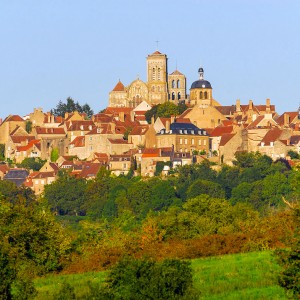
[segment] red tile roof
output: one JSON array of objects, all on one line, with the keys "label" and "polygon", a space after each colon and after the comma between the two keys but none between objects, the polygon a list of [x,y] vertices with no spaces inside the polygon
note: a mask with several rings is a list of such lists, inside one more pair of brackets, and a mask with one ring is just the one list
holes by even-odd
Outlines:
[{"label": "red tile roof", "polygon": [[222,136],[224,134],[229,134],[233,132],[233,126],[219,126],[215,128],[210,134],[210,136],[214,137],[218,136]]},{"label": "red tile roof", "polygon": [[13,143],[17,144],[21,144],[23,142],[27,142],[27,143],[35,139],[35,137],[33,136],[10,136],[11,139]]},{"label": "red tile roof", "polygon": [[3,122],[14,121],[19,121],[17,122],[22,121],[26,121],[18,115],[10,115],[2,122],[5,123]]},{"label": "red tile roof", "polygon": [[130,135],[143,135],[148,131],[149,127],[149,125],[142,125],[138,126],[135,126],[130,133]]},{"label": "red tile roof", "polygon": [[48,128],[36,127],[36,130],[37,134],[65,134],[65,132],[64,128],[58,127],[60,128]]},{"label": "red tile roof", "polygon": [[115,139],[109,138],[108,141],[112,144],[129,144],[127,140],[121,139]]},{"label": "red tile roof", "polygon": [[27,145],[23,146],[18,146],[17,145],[16,150],[20,152],[22,151],[26,151],[30,149],[34,146],[36,146],[40,151],[41,149],[40,140],[34,140],[30,141]]},{"label": "red tile roof", "polygon": [[67,130],[70,131],[79,131],[83,130],[84,131],[88,131],[92,130],[95,126],[94,122],[90,120],[74,120],[76,121],[71,121]]},{"label": "red tile roof", "polygon": [[70,145],[74,145],[74,147],[85,147],[85,136],[77,136],[70,144]]},{"label": "red tile roof", "polygon": [[112,91],[125,91],[125,87],[121,81],[119,79],[119,81],[116,85]]},{"label": "red tile roof", "polygon": [[282,132],[282,130],[278,128],[273,128],[269,130],[259,144],[260,145],[262,145],[263,142],[265,146],[269,146],[271,142],[274,142],[279,139],[280,136]]},{"label": "red tile roof", "polygon": [[280,126],[283,126],[284,124],[284,116],[285,114],[289,116],[289,123],[290,123],[298,116],[298,112],[286,112],[284,113],[277,118],[276,121]]},{"label": "red tile roof", "polygon": [[221,138],[219,146],[225,146],[233,137],[234,136],[236,135],[234,134],[225,134],[221,136]]},{"label": "red tile roof", "polygon": [[34,179],[42,179],[50,177],[55,177],[55,173],[53,172],[37,172],[37,174],[31,178]]},{"label": "red tile roof", "polygon": [[180,118],[185,118],[186,115],[190,112],[191,112],[192,108],[189,108],[185,110],[179,117]]},{"label": "red tile roof", "polygon": [[154,54],[160,54],[158,55],[163,54],[157,50],[157,52],[156,50],[153,54],[152,52],[152,56]]}]

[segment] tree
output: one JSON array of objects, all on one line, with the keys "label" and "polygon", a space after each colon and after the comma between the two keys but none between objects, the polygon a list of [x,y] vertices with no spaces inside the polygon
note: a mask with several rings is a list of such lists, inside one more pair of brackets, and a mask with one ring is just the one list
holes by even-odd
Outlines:
[{"label": "tree", "polygon": [[46,160],[42,160],[41,158],[27,157],[19,164],[18,163],[18,167],[26,168],[28,170],[39,171],[44,164],[45,164]]},{"label": "tree", "polygon": [[157,262],[148,259],[136,260],[127,257],[121,260],[109,273],[107,281],[107,288],[113,296],[112,299],[140,299],[138,300],[155,299],[159,300],[168,299],[193,299],[195,296],[193,289],[193,285],[192,270],[189,262],[173,259],[165,260],[161,262]]},{"label": "tree", "polygon": [[26,121],[25,129],[27,133],[31,133],[32,129],[32,122],[29,120]]},{"label": "tree", "polygon": [[88,104],[84,104],[82,107],[78,102],[76,102],[70,97],[69,96],[66,100],[66,104],[61,101],[60,100],[56,107],[50,111],[56,116],[60,116],[64,117],[66,112],[70,113],[76,111],[77,111],[80,113],[86,113],[86,114],[89,119],[93,115],[93,111]]},{"label": "tree", "polygon": [[85,180],[81,178],[76,178],[72,176],[66,172],[59,175],[60,176],[56,181],[49,185],[45,185],[44,198],[47,200],[53,211],[61,215],[85,215],[85,210],[82,205],[85,203],[86,195],[87,184]]},{"label": "tree", "polygon": [[292,160],[295,159],[299,159],[300,158],[299,153],[295,152],[297,151],[290,150],[289,149],[288,154]]},{"label": "tree", "polygon": [[5,144],[0,144],[0,161],[4,161],[5,159]]},{"label": "tree", "polygon": [[283,269],[279,277],[279,284],[283,287],[288,291],[288,295],[296,299],[300,299],[300,237],[300,206],[298,205],[292,207],[294,215],[294,219],[295,231],[294,238],[290,249],[283,250],[279,250],[276,252],[278,259],[279,263],[282,265]]},{"label": "tree", "polygon": [[51,152],[50,157],[51,162],[56,162],[59,157],[59,152],[58,148],[53,148]]},{"label": "tree", "polygon": [[159,104],[157,110],[157,116],[159,117],[163,117],[168,118],[172,115],[177,116],[175,115],[179,115],[179,110],[178,106],[173,103],[168,101],[169,102],[164,102],[163,104]]},{"label": "tree", "polygon": [[189,186],[189,187],[186,194],[187,195],[187,199],[190,199],[202,194],[206,194],[214,198],[223,198],[225,197],[225,193],[221,186],[217,183],[211,181],[199,179],[195,181]]}]

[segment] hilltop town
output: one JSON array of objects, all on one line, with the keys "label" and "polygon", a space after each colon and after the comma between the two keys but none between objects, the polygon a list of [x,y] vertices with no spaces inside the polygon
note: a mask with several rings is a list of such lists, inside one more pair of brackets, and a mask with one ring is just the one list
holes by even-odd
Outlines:
[{"label": "hilltop town", "polygon": [[[199,75],[195,79],[190,88],[186,86],[186,77],[178,70],[168,73],[167,56],[157,51],[147,56],[147,81],[143,82],[139,77],[126,86],[119,80],[108,96],[108,105],[104,110],[89,117],[84,113],[76,111],[66,112],[64,116],[59,116],[52,112],[44,112],[42,108],[35,108],[34,111],[23,117],[13,114],[6,117],[0,124],[0,142],[3,146],[3,159],[11,164],[0,164],[0,178],[12,181],[19,185],[24,185],[33,189],[36,194],[42,194],[45,185],[55,181],[60,169],[69,170],[73,176],[89,179],[95,177],[99,170],[103,166],[117,176],[131,173],[149,178],[157,174],[166,176],[176,167],[206,160],[218,167],[222,164],[231,165],[237,152],[258,152],[270,156],[274,161],[280,158],[288,158],[291,151],[299,153],[300,149],[300,111],[286,112],[279,116],[269,98],[263,103],[255,103],[251,100],[247,103],[242,103],[238,99],[232,105],[224,106],[214,99],[212,84],[204,78],[204,70],[201,66],[198,71]],[[153,108],[167,103],[174,105],[185,105],[185,110],[178,115],[158,116],[153,112],[150,122],[146,117],[147,112],[155,111]],[[39,158],[46,162],[37,172],[14,167],[29,158]]]}]

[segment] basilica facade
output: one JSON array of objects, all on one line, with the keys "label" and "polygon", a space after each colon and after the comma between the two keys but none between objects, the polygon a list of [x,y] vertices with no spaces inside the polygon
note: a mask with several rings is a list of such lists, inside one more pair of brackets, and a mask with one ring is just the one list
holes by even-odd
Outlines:
[{"label": "basilica facade", "polygon": [[168,62],[167,55],[156,51],[155,52],[147,56],[147,82],[144,82],[138,78],[125,87],[120,80],[109,94],[109,107],[135,107],[144,101],[151,105],[157,105],[169,101],[177,104],[186,101],[187,97],[186,92],[186,76],[177,70],[168,75]]}]

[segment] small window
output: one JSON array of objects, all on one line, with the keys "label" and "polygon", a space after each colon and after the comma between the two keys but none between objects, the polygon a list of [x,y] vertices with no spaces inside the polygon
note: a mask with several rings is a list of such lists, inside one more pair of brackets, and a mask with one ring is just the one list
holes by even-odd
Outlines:
[{"label": "small window", "polygon": [[177,88],[180,88],[180,80],[177,80]]}]

